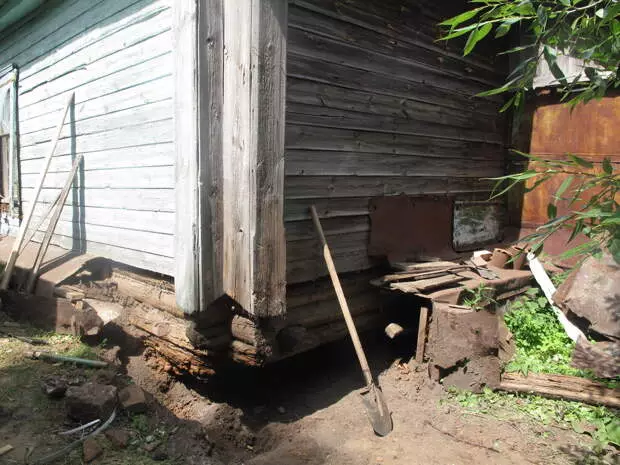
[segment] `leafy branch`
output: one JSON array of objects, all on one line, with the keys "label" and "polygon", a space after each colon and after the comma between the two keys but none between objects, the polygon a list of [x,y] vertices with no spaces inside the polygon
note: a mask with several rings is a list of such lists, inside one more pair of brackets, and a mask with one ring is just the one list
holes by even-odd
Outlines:
[{"label": "leafy branch", "polygon": [[[496,39],[506,36],[512,31],[516,31],[521,43],[502,52],[502,54],[517,54],[521,61],[512,71],[502,86],[483,92],[478,96],[486,96],[508,93],[510,97],[502,111],[512,107],[522,108],[527,91],[531,89],[540,63],[544,60],[553,76],[564,101],[575,104],[604,96],[611,89],[620,89],[620,1],[614,0],[469,0],[475,8],[440,23],[443,30],[442,41],[468,35],[463,51],[464,55],[470,54],[481,40],[493,34]],[[558,55],[570,56],[583,61],[583,72],[579,73],[570,80],[558,64]]]},{"label": "leafy branch", "polygon": [[[494,178],[496,184],[492,193],[492,198],[499,197],[517,185],[523,183],[525,192],[530,192],[542,184],[558,177],[563,177],[562,181],[547,205],[548,221],[522,240],[532,243],[532,251],[536,252],[542,249],[545,240],[561,229],[570,230],[569,243],[581,234],[587,237],[588,241],[570,249],[562,254],[560,258],[568,258],[580,255],[598,254],[604,248],[610,251],[618,263],[620,263],[620,211],[618,202],[620,183],[620,177],[614,173],[614,167],[610,160],[605,157],[599,169],[591,162],[569,153],[566,160],[545,160],[535,156],[515,151],[529,161],[532,168],[522,172]],[[559,206],[567,211],[558,216]]]}]

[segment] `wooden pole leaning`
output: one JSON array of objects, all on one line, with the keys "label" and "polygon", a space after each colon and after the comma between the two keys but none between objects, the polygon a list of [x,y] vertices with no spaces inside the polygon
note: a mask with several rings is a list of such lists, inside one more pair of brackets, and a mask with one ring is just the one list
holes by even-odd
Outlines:
[{"label": "wooden pole leaning", "polygon": [[45,160],[28,210],[23,220],[16,238],[13,244],[13,247],[0,282],[0,290],[6,290],[8,286],[23,241],[27,230],[32,219],[37,202],[42,189],[44,180],[49,169],[50,164],[58,144],[68,111],[73,103],[75,94],[73,92],[67,101],[63,112],[62,117],[58,124],[55,136],[52,142],[51,149]]}]

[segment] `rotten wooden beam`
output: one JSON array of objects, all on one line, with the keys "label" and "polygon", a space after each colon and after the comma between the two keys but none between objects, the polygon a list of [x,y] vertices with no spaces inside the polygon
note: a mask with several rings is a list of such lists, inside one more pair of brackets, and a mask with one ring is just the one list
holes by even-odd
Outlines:
[{"label": "rotten wooden beam", "polygon": [[499,386],[499,390],[510,392],[516,392],[534,394],[546,397],[583,402],[589,404],[620,408],[620,389],[611,389],[601,383],[578,377],[565,375],[531,373],[527,376],[516,373],[504,373]]}]

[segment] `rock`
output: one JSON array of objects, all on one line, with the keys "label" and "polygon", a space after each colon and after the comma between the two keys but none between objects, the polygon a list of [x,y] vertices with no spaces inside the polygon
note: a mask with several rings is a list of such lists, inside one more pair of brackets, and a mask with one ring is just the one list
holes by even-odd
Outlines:
[{"label": "rock", "polygon": [[123,408],[130,413],[144,413],[147,409],[147,400],[144,391],[136,385],[130,385],[120,391],[119,395],[119,399]]},{"label": "rock", "polygon": [[94,438],[89,438],[84,441],[83,446],[83,454],[84,462],[88,463],[92,461],[103,453],[103,449],[97,442]]},{"label": "rock", "polygon": [[65,394],[68,388],[68,383],[63,379],[54,377],[45,379],[42,383],[42,390],[48,397],[57,399],[62,398]]},{"label": "rock", "polygon": [[117,403],[117,389],[113,386],[89,382],[77,387],[70,386],[66,392],[66,402],[69,417],[77,421],[88,422],[96,419],[107,420],[116,407]]},{"label": "rock", "polygon": [[101,355],[102,360],[107,362],[112,365],[120,365],[120,360],[119,356],[121,348],[119,346],[115,346],[103,352]]},{"label": "rock", "polygon": [[113,428],[115,429],[110,429],[105,431],[105,435],[108,440],[116,447],[121,448],[125,448],[129,444],[130,436],[127,430],[117,428]]},{"label": "rock", "polygon": [[277,409],[278,413],[283,414],[285,414],[286,413],[286,409],[284,407],[281,406],[277,407]]}]

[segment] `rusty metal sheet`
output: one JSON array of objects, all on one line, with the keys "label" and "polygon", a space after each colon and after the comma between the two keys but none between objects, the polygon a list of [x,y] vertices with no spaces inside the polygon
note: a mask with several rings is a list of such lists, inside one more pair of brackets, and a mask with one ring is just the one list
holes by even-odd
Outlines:
[{"label": "rusty metal sheet", "polygon": [[606,336],[620,339],[620,267],[609,253],[605,253],[601,259],[591,257],[584,261],[581,267],[574,271],[558,289],[554,295],[554,301],[562,308],[569,311],[588,322],[590,328],[595,331]]},{"label": "rusty metal sheet", "polygon": [[592,101],[585,105],[580,105],[571,110],[569,106],[562,104],[541,105],[535,111],[533,121],[530,152],[537,155],[542,155],[546,158],[564,157],[568,153],[573,153],[595,161],[601,161],[603,157],[608,156],[620,163],[620,132],[618,128],[620,124],[620,96],[602,98],[600,101]]},{"label": "rusty metal sheet", "polygon": [[504,214],[504,206],[497,202],[487,201],[456,201],[454,205],[453,234],[453,246],[456,251],[469,251],[478,249],[487,244],[500,242],[502,235],[502,230]]},{"label": "rusty metal sheet", "polygon": [[453,199],[448,197],[412,197],[401,195],[375,198],[370,201],[370,209],[371,229],[370,236],[369,255],[376,256],[384,256],[390,259],[405,259],[422,261],[434,258],[450,258],[456,255],[452,247],[452,229]]}]

